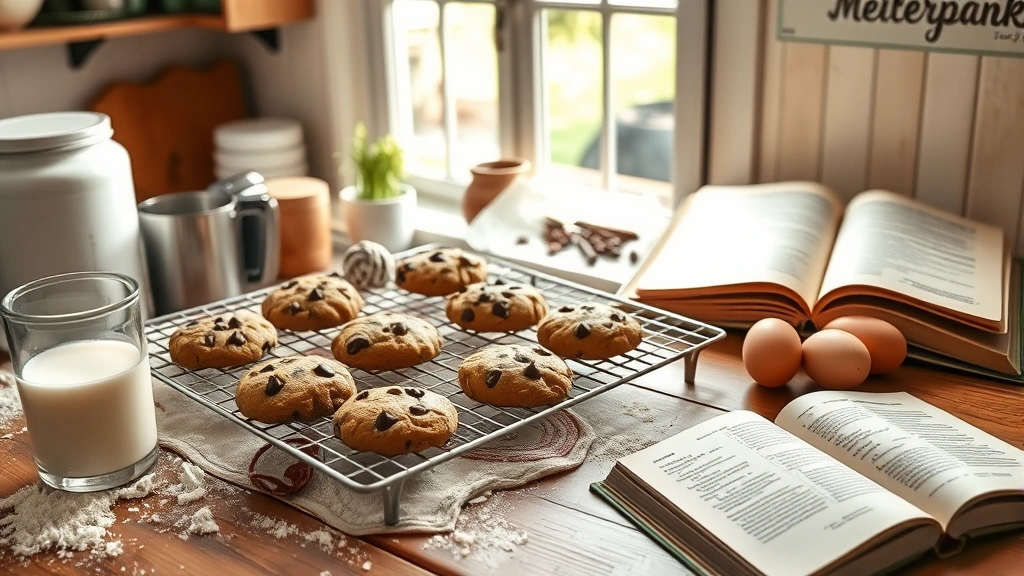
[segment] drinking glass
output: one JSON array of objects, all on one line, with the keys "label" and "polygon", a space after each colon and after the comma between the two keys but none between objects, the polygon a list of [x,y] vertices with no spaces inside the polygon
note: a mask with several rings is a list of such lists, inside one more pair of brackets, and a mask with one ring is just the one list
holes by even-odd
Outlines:
[{"label": "drinking glass", "polygon": [[133,278],[122,274],[102,272],[78,272],[42,278],[12,290],[0,303],[0,312],[8,343],[22,404],[41,480],[54,488],[75,492],[103,490],[125,484],[144,474],[157,460],[157,431],[147,346],[140,307],[140,286]]}]

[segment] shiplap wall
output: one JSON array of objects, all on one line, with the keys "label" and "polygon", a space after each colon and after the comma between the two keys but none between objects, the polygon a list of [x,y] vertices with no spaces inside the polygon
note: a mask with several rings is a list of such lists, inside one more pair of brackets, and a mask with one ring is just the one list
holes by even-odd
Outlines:
[{"label": "shiplap wall", "polygon": [[1024,59],[1003,58],[778,42],[775,38],[776,0],[719,0],[716,4],[708,180],[712,183],[743,183],[801,179],[821,181],[847,198],[865,189],[880,188],[912,196],[938,207],[1003,227],[1018,256],[1024,256],[1022,217],[1024,190]]}]

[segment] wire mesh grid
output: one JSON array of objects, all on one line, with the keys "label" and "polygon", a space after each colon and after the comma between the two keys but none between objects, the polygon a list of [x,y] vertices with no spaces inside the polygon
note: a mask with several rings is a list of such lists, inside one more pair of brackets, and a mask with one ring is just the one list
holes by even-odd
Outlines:
[{"label": "wire mesh grid", "polygon": [[[406,478],[547,416],[679,359],[686,358],[686,380],[692,382],[698,350],[725,335],[719,328],[624,300],[509,263],[489,258],[489,281],[529,284],[541,290],[550,308],[593,302],[613,305],[634,316],[643,325],[644,339],[636,349],[606,360],[565,359],[575,377],[568,399],[554,405],[534,408],[504,408],[480,403],[465,396],[458,383],[458,367],[465,358],[484,347],[496,344],[537,344],[535,328],[512,333],[482,333],[467,331],[449,321],[445,313],[446,298],[422,296],[391,287],[361,292],[365,302],[362,313],[391,312],[419,316],[435,325],[444,338],[443,348],[435,359],[409,368],[390,371],[368,371],[350,368],[359,390],[394,385],[423,387],[448,398],[457,408],[459,420],[456,432],[444,446],[394,458],[348,448],[334,434],[330,416],[311,421],[268,424],[246,418],[238,410],[233,398],[236,384],[252,365],[223,369],[188,370],[171,362],[168,347],[169,336],[180,326],[198,318],[246,309],[260,314],[260,304],[273,287],[151,320],[146,326],[152,372],[157,378],[240,426],[358,492],[382,491],[387,524],[398,522],[401,487]],[[329,346],[341,327],[307,332],[278,331],[278,346],[262,359],[300,354],[334,358]]]}]

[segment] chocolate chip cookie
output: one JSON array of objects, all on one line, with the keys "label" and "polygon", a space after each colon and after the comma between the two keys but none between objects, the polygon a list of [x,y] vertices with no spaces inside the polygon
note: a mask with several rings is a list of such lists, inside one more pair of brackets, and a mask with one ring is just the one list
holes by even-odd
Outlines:
[{"label": "chocolate chip cookie", "polygon": [[193,370],[208,368],[225,368],[238,366],[256,361],[277,345],[277,330],[265,319],[245,309],[232,313],[226,313],[192,321],[176,330],[169,339],[169,350],[172,361],[181,366]]},{"label": "chocolate chip cookie", "polygon": [[572,387],[573,377],[572,371],[561,358],[538,346],[512,345],[497,345],[478,351],[463,361],[458,370],[459,384],[467,396],[480,402],[502,407],[529,407],[549,405],[564,400]]},{"label": "chocolate chip cookie", "polygon": [[332,352],[337,359],[347,365],[368,370],[393,370],[411,366],[436,358],[442,346],[442,338],[436,327],[421,319],[407,315],[382,312],[356,319],[346,324],[332,342]]},{"label": "chocolate chip cookie", "polygon": [[289,281],[270,293],[262,303],[262,313],[277,328],[297,331],[317,330],[341,325],[355,318],[363,307],[364,302],[357,290],[337,273],[329,275],[303,277]]},{"label": "chocolate chip cookie", "polygon": [[506,284],[502,283],[493,284],[477,283],[464,287],[457,293],[449,296],[446,308],[447,317],[454,323],[465,329],[483,332],[510,332],[525,329],[537,323],[547,312],[547,306],[543,295],[536,289],[530,286],[515,284]]},{"label": "chocolate chip cookie", "polygon": [[308,420],[331,415],[348,399],[356,393],[354,381],[344,364],[317,356],[297,356],[274,358],[256,365],[240,379],[235,394],[235,400],[239,410],[245,417],[268,423],[276,423],[294,420]]},{"label": "chocolate chip cookie", "polygon": [[454,293],[464,286],[485,280],[487,275],[486,262],[480,257],[466,253],[458,249],[443,248],[420,253],[405,259],[398,264],[396,271],[396,283],[399,287],[412,292],[429,296],[442,296]]},{"label": "chocolate chip cookie", "polygon": [[458,426],[458,415],[455,407],[447,398],[421,388],[391,386],[361,391],[343,404],[333,417],[335,435],[351,448],[391,456],[421,451],[430,447],[441,447],[452,435]]},{"label": "chocolate chip cookie", "polygon": [[583,305],[564,306],[552,311],[539,323],[537,336],[539,343],[560,356],[587,359],[604,359],[624,353],[637,347],[641,343],[643,331],[638,321],[628,314],[609,306],[601,304],[581,304]]}]

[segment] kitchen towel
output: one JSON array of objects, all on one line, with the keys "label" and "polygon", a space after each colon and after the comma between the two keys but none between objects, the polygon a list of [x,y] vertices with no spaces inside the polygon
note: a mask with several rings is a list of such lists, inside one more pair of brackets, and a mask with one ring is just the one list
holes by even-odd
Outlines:
[{"label": "kitchen towel", "polygon": [[[532,426],[525,426],[482,447],[406,479],[401,497],[401,520],[394,526],[385,526],[383,500],[379,493],[357,494],[320,472],[309,473],[310,467],[223,417],[202,406],[160,381],[153,379],[160,445],[180,454],[213,475],[241,486],[267,493],[351,535],[409,532],[443,532],[453,530],[461,508],[468,501],[488,491],[514,488],[545,476],[577,467],[584,461],[596,435],[590,425],[569,410],[558,412]],[[279,472],[265,475],[257,486],[252,483],[249,471],[259,451],[258,466]],[[305,480],[309,481],[300,491],[286,495],[271,494],[274,487]]]}]

